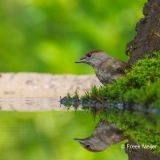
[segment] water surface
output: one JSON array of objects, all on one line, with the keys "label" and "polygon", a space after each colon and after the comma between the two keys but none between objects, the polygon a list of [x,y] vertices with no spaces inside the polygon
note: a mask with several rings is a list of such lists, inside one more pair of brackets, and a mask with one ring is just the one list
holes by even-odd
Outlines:
[{"label": "water surface", "polygon": [[89,136],[93,131],[98,121],[98,117],[95,121],[91,114],[87,112],[83,111],[69,111],[63,106],[60,107],[59,98],[32,98],[16,97],[12,98],[7,97],[3,98],[0,98],[0,104],[1,108],[0,117],[0,156],[2,160],[37,160],[35,159],[42,160],[80,160],[84,159],[89,160],[98,160],[100,159],[115,160],[115,155],[120,160],[124,160],[128,158],[124,151],[121,147],[121,143],[120,143],[109,148],[105,151],[100,153],[92,153],[87,151],[81,147],[78,143],[73,140],[73,138],[83,138]]}]

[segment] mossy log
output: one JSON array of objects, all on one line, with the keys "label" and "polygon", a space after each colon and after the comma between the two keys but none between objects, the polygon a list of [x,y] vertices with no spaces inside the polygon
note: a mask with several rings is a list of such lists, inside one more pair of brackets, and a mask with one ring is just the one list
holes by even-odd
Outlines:
[{"label": "mossy log", "polygon": [[[129,62],[133,64],[134,63],[138,61],[139,59],[143,59],[146,54],[149,54],[160,50],[160,1],[158,0],[148,0],[148,1],[144,6],[143,10],[144,18],[140,19],[136,26],[136,31],[137,33],[135,37],[132,41],[127,44],[126,49],[126,54],[130,56]],[[132,151],[126,150],[127,155],[128,153],[129,160],[150,160],[154,159],[155,160],[159,160],[160,158],[160,154],[158,155],[154,155],[151,150],[146,150],[142,149],[140,150],[136,150]],[[129,142],[129,143],[134,145],[135,143],[134,141],[130,139]]]}]

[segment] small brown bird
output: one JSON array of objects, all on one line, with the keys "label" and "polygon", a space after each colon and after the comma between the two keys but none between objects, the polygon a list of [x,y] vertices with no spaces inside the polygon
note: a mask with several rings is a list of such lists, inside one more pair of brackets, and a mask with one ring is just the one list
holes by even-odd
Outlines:
[{"label": "small brown bird", "polygon": [[101,50],[94,50],[87,52],[81,59],[75,62],[76,63],[84,63],[88,64],[94,68],[96,75],[102,84],[106,85],[112,83],[116,80],[125,75],[124,71],[125,69],[129,69],[131,66],[130,64],[117,59],[108,55],[108,54]]},{"label": "small brown bird", "polygon": [[89,137],[83,139],[79,139],[75,138],[76,141],[80,143],[82,147],[83,147],[89,151],[94,152],[99,152],[103,151],[110,146],[115,144],[125,139],[127,139],[127,137],[123,135],[123,131],[122,131],[112,123],[110,122],[104,121],[100,121],[95,128],[95,129],[92,135]]}]

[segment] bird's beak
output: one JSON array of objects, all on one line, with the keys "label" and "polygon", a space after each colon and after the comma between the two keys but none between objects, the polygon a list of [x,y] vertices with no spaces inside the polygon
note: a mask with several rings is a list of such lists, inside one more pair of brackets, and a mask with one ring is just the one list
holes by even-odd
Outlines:
[{"label": "bird's beak", "polygon": [[83,63],[85,61],[82,59],[78,60],[74,63]]},{"label": "bird's beak", "polygon": [[80,143],[82,143],[82,140],[80,139],[74,138],[74,140]]}]

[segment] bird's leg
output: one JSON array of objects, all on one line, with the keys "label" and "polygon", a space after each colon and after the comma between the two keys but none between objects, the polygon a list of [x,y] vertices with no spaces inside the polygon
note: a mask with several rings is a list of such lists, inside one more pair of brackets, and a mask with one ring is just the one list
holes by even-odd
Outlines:
[{"label": "bird's leg", "polygon": [[91,95],[103,104],[105,104],[103,100],[97,96],[93,94]]},{"label": "bird's leg", "polygon": [[95,117],[97,115],[105,109],[106,108],[102,108],[98,110],[97,110],[94,115]]},{"label": "bird's leg", "polygon": [[[91,95],[97,100],[103,104],[105,104],[103,100],[97,96],[93,94]],[[105,109],[104,107],[100,109],[95,112],[94,115],[95,116]]]}]

